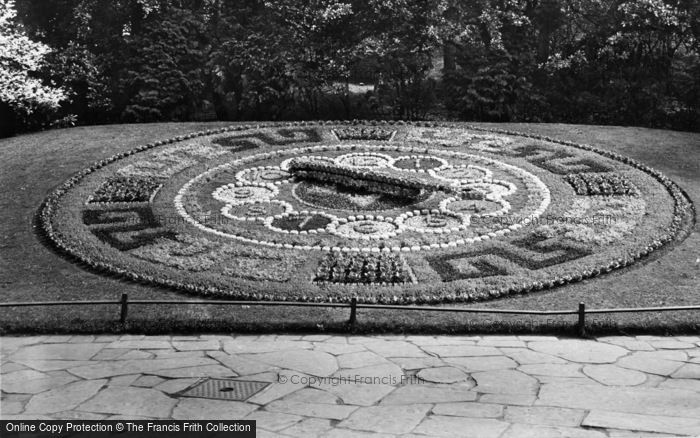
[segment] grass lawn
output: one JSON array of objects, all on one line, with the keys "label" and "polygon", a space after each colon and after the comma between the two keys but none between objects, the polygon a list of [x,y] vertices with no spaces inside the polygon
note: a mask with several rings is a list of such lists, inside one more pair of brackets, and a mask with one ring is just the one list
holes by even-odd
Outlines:
[{"label": "grass lawn", "polygon": [[[131,299],[160,299],[189,300],[191,296],[98,275],[58,256],[36,236],[34,220],[38,207],[48,193],[71,176],[95,161],[142,144],[190,132],[231,125],[227,123],[165,123],[155,124],[97,126],[50,131],[0,140],[0,180],[5,188],[0,201],[0,301],[117,300],[125,291]],[[103,332],[127,330],[136,332],[251,331],[337,331],[346,329],[347,310],[326,310],[315,308],[236,306],[132,306],[126,328],[118,324],[118,306],[63,307],[0,309],[0,333],[21,332]],[[697,223],[694,232],[681,244],[655,252],[651,257],[632,266],[601,277],[549,291],[468,305],[474,307],[550,310],[575,309],[581,300],[590,308],[660,306],[700,304],[700,240]],[[477,124],[481,126],[538,134],[579,143],[586,143],[628,156],[662,171],[685,190],[696,205],[700,205],[700,134],[634,128],[549,124]],[[560,332],[570,330],[576,317],[504,317],[489,315],[361,310],[355,330],[361,332]],[[588,317],[595,332],[691,332],[700,330],[700,311],[692,312],[607,315],[603,317]]]}]

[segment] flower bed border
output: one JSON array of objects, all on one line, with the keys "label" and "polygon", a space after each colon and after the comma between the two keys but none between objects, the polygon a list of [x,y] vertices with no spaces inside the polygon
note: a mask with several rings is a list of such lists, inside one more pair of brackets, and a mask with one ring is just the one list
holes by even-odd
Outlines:
[{"label": "flower bed border", "polygon": [[282,296],[263,293],[242,293],[215,287],[180,282],[170,279],[138,274],[111,264],[91,259],[65,240],[63,235],[55,229],[52,223],[53,214],[64,195],[88,175],[110,164],[126,157],[164,145],[204,136],[255,129],[308,126],[355,126],[359,125],[378,126],[405,126],[470,130],[492,134],[510,135],[555,143],[595,153],[630,166],[650,175],[663,185],[674,201],[673,219],[667,233],[656,237],[642,250],[629,254],[628,258],[618,258],[598,268],[584,270],[576,274],[557,277],[545,282],[538,281],[504,289],[493,289],[480,293],[460,294],[404,296],[363,296],[355,297],[358,303],[429,304],[457,302],[470,302],[549,289],[577,282],[629,266],[673,241],[682,241],[691,231],[696,221],[696,209],[689,197],[681,187],[660,172],[635,160],[616,153],[600,149],[590,145],[555,139],[550,137],[507,130],[484,128],[466,124],[439,122],[384,121],[328,121],[272,122],[257,124],[247,124],[196,132],[146,144],[95,162],[90,166],[75,174],[47,196],[38,211],[39,231],[60,254],[79,263],[97,273],[117,276],[125,280],[140,282],[148,285],[164,287],[202,296],[225,297],[231,299],[250,300],[316,302],[336,301],[349,303],[353,297],[349,295],[333,299],[327,296]]}]

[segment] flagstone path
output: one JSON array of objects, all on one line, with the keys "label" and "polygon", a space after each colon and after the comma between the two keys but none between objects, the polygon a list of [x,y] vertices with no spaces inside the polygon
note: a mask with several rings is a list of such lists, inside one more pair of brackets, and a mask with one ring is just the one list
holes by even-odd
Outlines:
[{"label": "flagstone path", "polygon": [[[592,341],[533,336],[444,337],[418,336],[351,337],[318,335],[302,336],[49,336],[0,338],[0,419],[257,419],[258,437],[501,437],[582,437],[655,437],[700,435],[700,336],[666,338],[650,336],[600,338]],[[268,386],[244,402],[185,397],[179,394],[206,378],[225,378],[269,382]]]}]

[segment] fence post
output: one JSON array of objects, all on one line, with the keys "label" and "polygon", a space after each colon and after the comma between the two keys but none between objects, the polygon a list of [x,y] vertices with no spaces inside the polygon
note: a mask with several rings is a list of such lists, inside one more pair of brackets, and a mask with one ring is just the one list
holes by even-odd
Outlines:
[{"label": "fence post", "polygon": [[584,302],[580,302],[578,308],[578,323],[577,327],[578,331],[578,335],[583,338],[586,334],[585,321],[585,304]]},{"label": "fence post", "polygon": [[123,325],[126,321],[128,312],[128,295],[127,293],[123,293],[121,297],[121,304],[120,321]]},{"label": "fence post", "polygon": [[354,328],[354,326],[356,322],[356,312],[357,300],[356,296],[351,298],[350,307],[350,315],[349,322],[350,326]]}]

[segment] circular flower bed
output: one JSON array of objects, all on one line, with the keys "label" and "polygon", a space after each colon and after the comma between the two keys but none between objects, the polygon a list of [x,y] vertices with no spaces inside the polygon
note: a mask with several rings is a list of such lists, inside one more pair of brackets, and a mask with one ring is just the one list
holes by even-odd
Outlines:
[{"label": "circular flower bed", "polygon": [[630,265],[670,242],[685,238],[695,219],[693,205],[678,186],[658,172],[632,160],[593,147],[503,131],[492,131],[449,124],[389,122],[383,123],[308,122],[235,127],[198,133],[149,144],[99,162],[75,176],[48,197],[41,210],[42,229],[58,249],[99,271],[198,294],[241,299],[266,299],[300,301],[346,301],[357,295],[359,302],[422,303],[475,301],[551,288],[593,277]]}]

